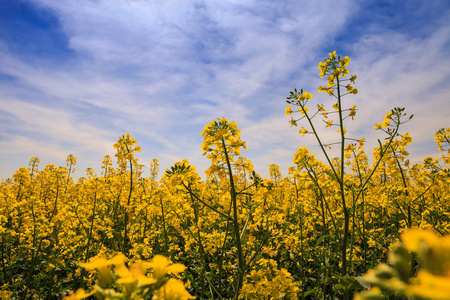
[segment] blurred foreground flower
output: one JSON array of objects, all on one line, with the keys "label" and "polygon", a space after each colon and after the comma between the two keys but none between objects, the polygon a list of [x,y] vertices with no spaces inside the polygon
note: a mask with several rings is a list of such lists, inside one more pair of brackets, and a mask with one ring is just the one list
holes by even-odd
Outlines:
[{"label": "blurred foreground flower", "polygon": [[[370,289],[355,296],[355,299],[383,299],[388,296],[405,296],[411,299],[430,299],[443,300],[450,299],[450,235],[441,238],[431,231],[416,229],[405,231],[401,236],[403,243],[397,243],[389,253],[389,265],[383,263],[366,273],[361,280],[362,284],[370,285]],[[415,254],[419,262],[419,267],[415,277],[410,277],[412,269],[410,252]]]},{"label": "blurred foreground flower", "polygon": [[[177,279],[172,278],[168,279],[168,274],[177,274],[184,271],[185,266],[181,264],[171,264],[169,260],[164,256],[156,255],[151,262],[139,261],[127,267],[126,262],[126,258],[123,254],[119,254],[111,259],[107,259],[103,256],[97,256],[87,263],[80,263],[80,266],[98,274],[98,283],[90,293],[81,288],[63,299],[67,300],[84,299],[92,295],[99,299],[143,299],[174,300],[195,299],[195,297],[189,294],[186,290],[182,281]],[[147,272],[150,268],[151,272]]]}]

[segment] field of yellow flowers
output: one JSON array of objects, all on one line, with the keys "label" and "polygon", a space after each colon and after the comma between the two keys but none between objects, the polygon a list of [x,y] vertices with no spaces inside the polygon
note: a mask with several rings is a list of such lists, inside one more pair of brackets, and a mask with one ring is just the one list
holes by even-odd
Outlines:
[{"label": "field of yellow flowers", "polygon": [[[325,158],[323,162],[303,146],[296,151],[288,176],[283,177],[277,165],[270,165],[270,178],[263,179],[253,169],[252,163],[239,152],[246,147],[237,124],[224,118],[215,120],[204,127],[202,148],[212,164],[204,181],[187,160],[177,162],[160,176],[157,158],[150,163],[150,177],[142,177],[143,166],[135,155],[141,149],[130,134],[125,134],[114,145],[117,163],[113,165],[113,158],[105,155],[100,176],[88,168],[86,177],[75,180],[71,177],[78,158],[69,154],[66,168],[50,165],[39,170],[39,158],[32,157],[28,167],[20,168],[11,178],[0,182],[0,299],[81,299],[94,296],[99,299],[193,299],[269,299],[348,299],[358,292],[373,287],[356,296],[362,298],[384,294],[399,297],[415,296],[433,299],[450,299],[436,294],[423,294],[427,289],[414,287],[422,294],[416,294],[411,286],[427,281],[448,283],[450,279],[450,255],[433,255],[450,247],[449,240],[437,237],[450,233],[449,150],[450,128],[439,129],[434,139],[443,156],[436,158],[426,157],[422,163],[410,165],[406,148],[413,140],[408,133],[401,133],[401,125],[410,119],[402,108],[393,108],[373,129],[385,131],[386,138],[369,157],[364,148],[364,140],[350,138],[346,128],[358,112],[355,106],[347,108],[343,97],[357,94],[355,74],[347,78],[350,59],[338,57],[334,51],[319,65],[320,75],[327,78],[326,86],[320,86],[318,90],[337,100],[329,112],[323,105],[313,103],[312,94],[302,90],[291,92],[287,99],[286,115],[291,117],[290,126],[301,127],[299,134],[314,134]],[[338,141],[328,145],[315,130],[324,123],[332,130],[336,127]],[[331,146],[340,149],[339,157],[330,157],[327,151]],[[397,243],[401,236],[406,246]],[[423,241],[431,245],[424,250]]]}]

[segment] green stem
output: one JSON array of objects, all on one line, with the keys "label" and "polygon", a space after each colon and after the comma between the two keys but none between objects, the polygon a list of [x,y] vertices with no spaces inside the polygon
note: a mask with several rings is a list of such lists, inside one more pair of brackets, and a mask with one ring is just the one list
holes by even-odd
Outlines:
[{"label": "green stem", "polygon": [[[406,197],[409,197],[409,192],[408,192],[406,180],[403,168],[402,167],[399,160],[396,156],[396,154],[395,150],[391,145],[391,149],[393,153],[393,155],[395,159],[401,175],[403,185],[406,191],[405,193]],[[407,204],[407,210],[408,214],[407,216],[408,228],[411,228],[412,226],[411,209],[411,205],[409,204]]]},{"label": "green stem", "polygon": [[210,205],[205,202],[192,192],[192,190],[182,182],[182,184],[189,192],[192,196],[204,205],[220,215],[224,217],[228,220],[232,220],[232,217],[216,209]]},{"label": "green stem", "polygon": [[315,137],[318,142],[321,149],[326,158],[329,165],[332,170],[334,175],[338,178],[338,174],[332,163],[332,162],[328,155],[327,151],[326,151],[324,146],[312,122],[312,120],[308,115],[304,108],[302,106],[302,109],[311,127],[313,133]]},{"label": "green stem", "polygon": [[[365,202],[364,193],[361,194],[362,198],[361,205],[362,215],[361,213],[362,229],[363,249],[363,258],[364,262],[363,263],[363,267],[364,271],[366,271],[366,267],[367,249],[366,239],[365,232]],[[353,150],[353,154],[355,159],[355,163],[357,167],[358,176],[361,187],[363,183],[361,168],[359,164],[358,158],[354,151]],[[356,209],[356,207],[353,208]]]},{"label": "green stem", "polygon": [[[131,198],[133,189],[133,174],[132,161],[130,158],[129,162],[130,166],[130,188],[127,202],[127,206],[125,208],[125,212],[124,229],[123,248],[123,252],[126,256],[128,253],[128,229],[127,225],[128,221],[128,210],[131,202]],[[126,145],[127,152],[129,153],[130,151],[128,147],[128,145]]]},{"label": "green stem", "polygon": [[[344,179],[345,175],[344,170],[345,160],[344,162],[345,140],[345,136],[343,122],[341,99],[340,86],[339,78],[337,75],[336,79],[337,93],[338,104],[339,122],[341,137],[341,142],[340,165],[340,176],[337,177],[340,189],[341,199],[342,206],[344,215],[344,229],[342,245],[342,261],[341,276],[345,276],[347,273],[347,260],[346,253],[348,241],[349,229],[349,222],[350,216],[349,211],[346,204],[345,194]],[[346,293],[345,297],[349,296]]]},{"label": "green stem", "polygon": [[162,218],[163,227],[164,241],[164,254],[167,255],[168,251],[168,239],[166,229],[165,214],[164,209],[163,200],[160,194],[159,196],[161,208]]},{"label": "green stem", "polygon": [[233,206],[233,220],[234,233],[236,241],[237,252],[238,258],[238,278],[236,291],[235,298],[236,300],[238,299],[239,291],[242,287],[244,274],[243,273],[245,267],[242,249],[240,234],[238,218],[237,207],[237,199],[234,182],[231,165],[227,150],[224,139],[222,139],[222,144],[224,151],[225,156],[228,170],[230,183],[230,195]]},{"label": "green stem", "polygon": [[[305,298],[304,297],[305,278],[304,269],[303,256],[304,258],[303,247],[303,227],[302,220],[303,210],[303,206],[301,206],[300,209],[300,221],[299,219],[300,224],[299,229],[300,227],[300,255],[301,253],[300,259],[301,279],[301,299]],[[297,186],[297,182],[296,178],[294,178],[294,182],[297,202],[299,198],[299,191]]]},{"label": "green stem", "polygon": [[[96,194],[97,196],[97,192],[94,193],[94,198],[93,209],[91,218],[91,223],[89,231],[87,246],[86,245],[85,261],[87,261],[89,256],[89,249],[92,238],[92,235],[94,224],[96,209],[97,199]],[[97,186],[96,189],[97,191]]]}]

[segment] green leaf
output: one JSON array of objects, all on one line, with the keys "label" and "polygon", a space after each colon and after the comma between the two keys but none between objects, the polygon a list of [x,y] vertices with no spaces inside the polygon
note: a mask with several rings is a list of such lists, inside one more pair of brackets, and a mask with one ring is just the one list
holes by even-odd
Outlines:
[{"label": "green leaf", "polygon": [[342,284],[338,284],[334,286],[334,288],[335,290],[344,292],[346,290],[344,286]]},{"label": "green leaf", "polygon": [[324,173],[331,177],[333,180],[338,181],[337,178],[334,173],[328,170],[327,170],[325,171],[324,172]]},{"label": "green leaf", "polygon": [[319,244],[322,243],[325,238],[330,237],[329,235],[323,235],[321,236],[320,236],[316,242],[315,248],[316,246],[317,248]]},{"label": "green leaf", "polygon": [[372,288],[371,287],[371,285],[367,282],[364,280],[363,276],[357,276],[359,277],[355,277],[355,278],[363,288],[368,289]]},{"label": "green leaf", "polygon": [[312,290],[309,290],[304,293],[303,292],[303,297],[306,298],[306,297],[314,292],[314,290],[310,289]]},{"label": "green leaf", "polygon": [[358,282],[360,281],[355,280],[354,277],[352,277],[354,281],[352,282],[351,283],[347,288],[349,290],[357,290],[358,288],[358,290],[363,286]]}]

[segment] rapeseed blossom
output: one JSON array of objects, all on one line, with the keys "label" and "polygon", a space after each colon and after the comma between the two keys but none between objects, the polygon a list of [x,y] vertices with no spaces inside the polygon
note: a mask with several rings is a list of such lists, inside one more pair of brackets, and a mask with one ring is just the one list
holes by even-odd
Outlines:
[{"label": "rapeseed blossom", "polygon": [[[365,152],[365,138],[352,138],[348,122],[358,111],[355,105],[346,105],[343,96],[356,94],[356,75],[349,75],[349,59],[331,52],[326,60],[319,65],[320,75],[327,80],[318,90],[334,98],[328,110],[321,104],[316,103],[311,93],[302,90],[291,92],[285,113],[290,117],[290,126],[300,126],[299,134],[318,135],[316,118],[323,127],[339,126],[330,141],[319,140],[324,152],[317,156],[304,146],[297,149],[286,177],[276,164],[269,165],[270,178],[260,178],[250,160],[240,154],[246,146],[237,123],[221,117],[208,123],[203,130],[202,150],[211,163],[204,180],[186,158],[176,162],[159,178],[158,159],[151,160],[148,171],[137,157],[141,149],[130,134],[123,135],[114,146],[116,150],[116,163],[107,154],[103,159],[101,173],[91,167],[83,178],[71,178],[78,159],[73,155],[68,155],[64,168],[51,164],[42,168],[38,157],[32,157],[27,167],[19,168],[11,178],[0,182],[0,199],[0,297],[13,299],[56,298],[82,299],[90,296],[121,299],[192,299],[194,294],[198,299],[327,298],[350,296],[362,289],[355,278],[374,267],[375,262],[388,258],[389,262],[369,273],[375,281],[380,273],[392,275],[390,285],[414,296],[445,299],[448,276],[448,258],[447,239],[436,237],[450,232],[449,171],[449,128],[439,130],[435,137],[441,157],[426,157],[422,163],[410,163],[408,148],[414,135],[397,131],[404,112],[400,108],[389,111],[377,126],[389,137],[374,149],[371,156]],[[340,157],[324,156],[330,147],[343,149]],[[411,273],[409,250],[416,253],[415,272]],[[384,286],[370,291],[380,296],[385,290]],[[425,233],[412,228],[428,229]],[[400,239],[405,245],[395,243]]]}]

